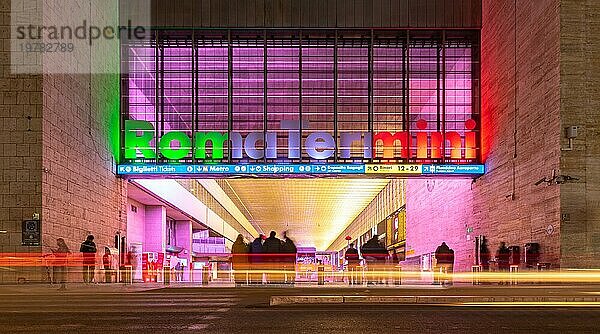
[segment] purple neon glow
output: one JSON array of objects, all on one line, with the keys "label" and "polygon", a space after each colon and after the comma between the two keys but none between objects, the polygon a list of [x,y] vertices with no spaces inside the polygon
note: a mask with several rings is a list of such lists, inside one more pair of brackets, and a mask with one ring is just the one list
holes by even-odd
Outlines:
[{"label": "purple neon glow", "polygon": [[[262,41],[255,44],[234,45],[233,51],[232,78],[233,130],[242,133],[264,130],[263,115],[265,104],[268,112],[267,127],[270,131],[279,131],[281,120],[298,120],[300,105],[299,89],[302,85],[302,119],[310,122],[310,131],[322,131],[334,134],[334,50],[332,46],[302,47],[302,79],[300,83],[299,48],[294,46],[282,47],[268,47],[266,56],[267,92],[265,102],[264,85],[265,56]],[[437,131],[438,120],[445,124],[446,131],[465,132],[465,120],[473,118],[472,104],[474,100],[472,65],[472,49],[470,45],[448,45],[446,49],[446,64],[438,64],[438,50],[436,46],[413,44],[410,49],[408,105],[410,130],[413,135],[418,132],[416,121],[423,119],[429,123],[424,131]],[[164,131],[176,130],[190,132],[192,128],[193,65],[198,68],[196,94],[198,111],[197,120],[198,128],[207,131],[226,131],[228,120],[228,60],[226,47],[198,47],[196,58],[192,59],[192,49],[188,47],[165,48],[163,54],[162,99]],[[338,79],[337,83],[338,131],[368,131],[368,50],[366,46],[338,48]],[[403,71],[403,47],[374,46],[373,54],[373,131],[403,131],[402,116],[404,100]],[[128,95],[130,118],[155,122],[156,87],[155,68],[155,48],[129,48],[129,88]],[[438,90],[438,77],[441,70],[445,70],[445,110]],[[280,138],[278,152],[284,156],[288,146]],[[357,146],[353,151],[360,154],[361,147]],[[416,155],[416,148],[412,147],[412,155]],[[445,115],[444,119],[438,119],[438,114]]]}]

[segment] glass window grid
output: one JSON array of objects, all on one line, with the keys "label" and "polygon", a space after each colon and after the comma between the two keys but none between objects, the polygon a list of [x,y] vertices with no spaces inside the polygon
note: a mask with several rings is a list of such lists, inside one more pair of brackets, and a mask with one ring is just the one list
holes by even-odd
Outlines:
[{"label": "glass window grid", "polygon": [[[175,130],[189,133],[203,130],[225,132],[229,130],[228,117],[232,114],[231,130],[242,133],[244,137],[250,132],[263,131],[266,123],[267,129],[278,133],[277,147],[278,159],[258,161],[299,162],[287,159],[287,131],[280,128],[281,120],[303,120],[303,142],[310,133],[317,131],[336,133],[369,131],[369,54],[370,42],[368,38],[337,38],[337,109],[334,105],[335,95],[334,88],[336,41],[333,37],[311,39],[308,35],[300,42],[298,38],[260,37],[231,40],[232,60],[232,78],[228,78],[228,41],[226,37],[205,39],[199,37],[183,39],[179,36],[171,41],[168,33],[162,32],[157,40],[160,47],[156,51],[156,41],[148,45],[123,45],[127,72],[122,81],[128,89],[122,95],[125,117],[149,121],[156,127],[158,133]],[[373,132],[387,131],[391,132],[410,131],[413,144],[408,162],[428,162],[432,159],[416,159],[415,134],[420,131],[416,125],[416,120],[425,119],[428,123],[425,131],[456,131],[462,135],[466,130],[464,121],[471,118],[479,122],[478,59],[478,44],[469,31],[464,38],[443,42],[436,33],[430,39],[409,40],[407,51],[405,39],[373,39],[372,54],[372,106],[371,125]],[[399,148],[394,159],[363,159],[361,145],[354,144],[351,150],[354,158],[345,160],[336,155],[326,162],[384,162],[401,160]],[[467,159],[451,159],[447,157],[435,162],[475,162]],[[301,149],[303,162],[313,162],[305,151]],[[230,112],[228,82],[233,81]],[[193,149],[184,161],[193,162]],[[252,159],[245,158],[234,162],[258,162]],[[137,161],[155,161],[141,158]],[[196,87],[191,84],[195,77]],[[445,81],[440,77],[444,71]],[[479,124],[474,131],[479,133]],[[267,77],[266,93],[264,82]],[[446,156],[451,152],[447,147]]]}]

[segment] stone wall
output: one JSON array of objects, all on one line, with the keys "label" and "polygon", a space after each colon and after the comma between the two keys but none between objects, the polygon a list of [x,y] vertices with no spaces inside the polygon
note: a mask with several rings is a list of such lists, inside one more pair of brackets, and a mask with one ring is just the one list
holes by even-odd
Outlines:
[{"label": "stone wall", "polygon": [[563,148],[568,148],[565,128],[572,126],[579,126],[578,136],[573,140],[573,150],[563,150],[560,163],[561,174],[575,177],[580,179],[561,185],[560,197],[563,220],[561,224],[561,262],[564,267],[588,267],[597,268],[600,264],[600,36],[598,32],[600,28],[600,2],[595,0],[561,0],[561,43],[560,47],[561,113],[561,144]]},{"label": "stone wall", "polygon": [[[424,233],[433,216],[443,225],[431,227],[436,232],[455,231],[458,235],[451,234],[450,239],[462,256],[457,260],[458,270],[469,270],[474,252],[473,236],[482,235],[488,238],[490,250],[494,252],[501,240],[510,245],[523,245],[528,242],[539,242],[541,247],[541,261],[550,262],[554,266],[560,266],[560,187],[534,184],[544,177],[550,178],[560,167],[560,91],[559,87],[560,33],[559,0],[526,1],[518,0],[484,0],[481,46],[482,153],[487,173],[472,184],[445,180],[436,181],[436,195],[429,195],[426,184],[420,181],[407,181],[407,214],[410,218],[407,225],[407,245],[411,246],[411,230]],[[421,238],[426,244],[419,251],[433,252],[440,241],[436,237]],[[466,228],[472,229],[471,238],[467,240]],[[441,192],[446,188],[454,190]],[[419,201],[410,198],[424,198]],[[433,212],[442,214],[437,217]]]},{"label": "stone wall", "polygon": [[[10,16],[11,4],[10,0],[0,0],[0,189],[0,230],[8,233],[0,233],[0,254],[11,253],[40,253],[40,247],[21,247],[21,224],[23,220],[32,218],[34,213],[41,213],[42,199],[41,183],[42,169],[42,75],[19,75],[11,73],[10,64],[11,55],[10,34]],[[38,271],[34,268],[30,270],[20,267],[14,267],[15,271],[0,268],[0,283],[16,283],[17,277],[36,279]]]},{"label": "stone wall", "polygon": [[523,1],[519,0],[484,0],[483,5],[484,21],[482,32],[482,134],[487,173],[473,184],[473,221],[474,233],[485,235],[489,240],[490,249],[494,251],[501,240],[510,245],[522,245],[528,242],[539,242],[541,247],[541,261],[559,265],[560,249],[560,210],[559,187],[534,184],[544,177],[550,178],[553,170],[559,170],[560,142],[559,37],[560,25],[558,0]]},{"label": "stone wall", "polygon": [[[98,246],[112,245],[115,232],[126,229],[126,183],[115,177],[114,130],[118,135],[119,103],[119,48],[94,47],[74,51],[82,62],[77,64],[50,62],[43,57],[44,74],[28,75],[15,75],[10,72],[10,22],[11,1],[0,0],[0,114],[2,125],[0,136],[0,193],[2,197],[0,205],[0,230],[9,232],[0,234],[0,253],[28,252],[32,253],[49,252],[50,247],[56,247],[56,238],[63,237],[75,255],[88,232],[95,235]],[[21,247],[21,221],[32,218],[34,213],[41,213],[43,247]],[[15,271],[0,270],[0,283],[14,283],[18,277],[39,281],[41,271],[39,267],[25,273],[20,267]],[[97,21],[108,20],[116,13],[116,8],[91,8]],[[102,75],[68,74],[75,68],[80,69],[88,60],[89,72],[115,73]],[[59,66],[65,74],[51,74],[47,73],[50,67],[54,73]]]},{"label": "stone wall", "polygon": [[[56,247],[56,238],[63,237],[75,255],[88,232],[95,235],[98,246],[113,245],[115,232],[125,230],[126,216],[125,206],[126,184],[115,177],[114,132],[118,134],[119,68],[119,48],[94,47],[73,50],[79,63],[57,63],[43,57],[43,74],[31,75],[15,75],[10,72],[10,22],[11,1],[0,0],[0,116],[2,120],[2,131],[0,135],[1,174],[0,191],[2,198],[0,210],[0,230],[8,230],[7,234],[0,234],[0,253],[13,252],[48,253],[51,247]],[[32,217],[33,213],[41,213],[43,247],[21,247],[21,221]],[[116,9],[78,8],[84,12],[93,12],[97,21],[108,20],[117,13]],[[0,270],[0,282],[10,283],[23,274],[18,271],[8,274]],[[34,269],[27,279],[37,280],[41,278],[40,270]],[[75,69],[84,72],[99,72],[115,74],[69,74]],[[62,66],[59,71],[66,74],[53,74]],[[72,279],[81,279],[73,275]],[[89,66],[82,71],[85,64]]]},{"label": "stone wall", "polygon": [[[45,228],[44,243],[52,246],[57,237],[63,237],[74,252],[78,252],[80,244],[88,234],[93,234],[99,250],[108,245],[114,246],[114,233],[126,231],[127,210],[126,205],[126,181],[116,177],[115,172],[116,163],[114,141],[115,130],[118,136],[119,102],[119,49],[116,44],[112,47],[91,46],[87,49],[79,49],[79,43],[75,49],[77,64],[64,63],[60,74],[56,74],[58,65],[53,62],[53,74],[45,74],[43,81],[43,142],[42,215]],[[96,24],[112,22],[117,12],[116,8],[94,6],[91,10]],[[75,68],[81,73],[109,73],[113,74],[71,74]],[[78,12],[88,13],[90,8],[78,8]],[[84,7],[91,3],[80,3]]]},{"label": "stone wall", "polygon": [[90,85],[98,78],[88,75],[45,75],[43,86],[44,97],[43,142],[43,165],[44,171],[42,180],[44,233],[44,242],[49,245],[53,245],[53,240],[61,236],[73,250],[78,251],[79,245],[88,234],[93,234],[99,247],[114,244],[113,238],[117,231],[126,231],[126,183],[114,175],[114,160],[108,148],[106,130],[108,126],[106,119],[106,106],[91,103]]}]

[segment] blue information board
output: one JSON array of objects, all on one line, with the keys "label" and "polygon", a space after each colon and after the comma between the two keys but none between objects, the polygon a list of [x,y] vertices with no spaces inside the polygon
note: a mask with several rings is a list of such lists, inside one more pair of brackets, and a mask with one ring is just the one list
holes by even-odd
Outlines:
[{"label": "blue information board", "polygon": [[474,165],[460,165],[456,164],[450,165],[434,165],[424,164],[422,167],[422,174],[432,174],[469,175],[481,175],[485,173],[485,165],[480,164]]},{"label": "blue information board", "polygon": [[[201,175],[221,175],[225,176],[230,175],[323,175],[359,175],[368,173],[367,168],[365,164],[125,164],[117,166],[117,174],[122,175],[156,176],[165,175],[178,175],[182,176]],[[483,175],[485,171],[484,165],[438,165],[424,164],[420,166],[421,172],[415,175]],[[413,172],[409,174],[415,176]]]}]

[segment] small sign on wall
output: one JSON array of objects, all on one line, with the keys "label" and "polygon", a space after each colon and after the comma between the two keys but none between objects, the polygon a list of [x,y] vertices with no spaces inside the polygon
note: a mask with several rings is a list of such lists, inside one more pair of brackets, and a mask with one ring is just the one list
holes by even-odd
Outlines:
[{"label": "small sign on wall", "polygon": [[41,220],[26,220],[22,222],[22,246],[41,246]]}]

